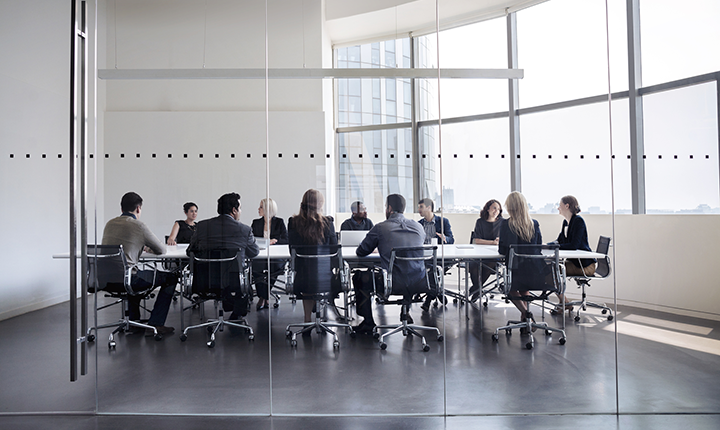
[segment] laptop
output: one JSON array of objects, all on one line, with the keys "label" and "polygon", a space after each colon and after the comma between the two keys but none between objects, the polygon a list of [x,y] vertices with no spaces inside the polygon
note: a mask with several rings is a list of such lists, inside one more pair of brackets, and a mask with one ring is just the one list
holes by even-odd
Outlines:
[{"label": "laptop", "polygon": [[343,246],[358,246],[363,240],[368,232],[369,231],[362,231],[344,230],[340,232],[340,244]]}]

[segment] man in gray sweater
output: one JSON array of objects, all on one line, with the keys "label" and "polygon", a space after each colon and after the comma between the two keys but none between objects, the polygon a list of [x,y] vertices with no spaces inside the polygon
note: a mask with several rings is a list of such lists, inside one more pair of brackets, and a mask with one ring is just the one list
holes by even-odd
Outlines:
[{"label": "man in gray sweater", "polygon": [[[122,245],[129,264],[134,265],[138,263],[140,256],[145,249],[156,254],[164,254],[166,250],[164,243],[159,240],[139,218],[141,213],[143,199],[137,193],[128,192],[121,199],[122,214],[108,221],[103,232],[102,245]],[[143,270],[134,269],[130,285],[136,290],[143,290],[152,285],[161,287],[156,299],[148,324],[156,327],[158,333],[164,335],[172,333],[175,329],[164,325],[166,320],[178,278],[176,274],[161,271]],[[131,320],[140,320],[140,307],[141,296],[129,296],[129,316]],[[147,328],[146,335],[154,335],[153,331]]]}]

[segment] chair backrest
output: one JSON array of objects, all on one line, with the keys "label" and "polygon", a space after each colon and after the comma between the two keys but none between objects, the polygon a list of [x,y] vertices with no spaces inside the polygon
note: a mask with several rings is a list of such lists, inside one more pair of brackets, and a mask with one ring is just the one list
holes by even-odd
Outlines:
[{"label": "chair backrest", "polygon": [[92,292],[105,291],[113,293],[126,293],[133,294],[130,284],[131,280],[131,273],[122,245],[99,245],[87,244],[88,268],[88,290]]},{"label": "chair backrest", "polygon": [[468,243],[473,244],[474,244],[475,234],[474,235],[474,231],[475,230],[471,231],[470,238],[470,242]]},{"label": "chair backrest", "polygon": [[243,294],[247,294],[246,270],[244,268],[244,263],[240,258],[240,252],[236,249],[215,249],[211,250],[207,250],[196,253],[190,252],[190,271],[192,274],[192,293],[196,294],[215,295],[220,295],[223,289],[230,288],[236,291],[238,290]]},{"label": "chair backrest", "polygon": [[385,289],[383,298],[393,295],[412,295],[420,293],[437,294],[441,284],[440,275],[443,271],[437,265],[437,246],[430,245],[411,247],[400,247],[392,249],[389,264]]},{"label": "chair backrest", "polygon": [[605,254],[606,257],[603,259],[598,259],[597,269],[596,267],[595,275],[604,278],[610,275],[611,269],[609,263],[609,257],[608,257],[611,238],[603,236],[599,236],[598,244],[595,252]]},{"label": "chair backrest", "polygon": [[336,244],[334,245],[290,245],[291,257],[289,267],[290,271],[287,286],[293,293],[307,299],[318,299],[326,297],[342,290],[347,290],[348,283],[348,271],[345,267],[340,250],[341,246]]},{"label": "chair backrest", "polygon": [[560,271],[559,256],[559,245],[510,245],[510,250],[506,264],[507,268],[506,293],[512,290],[523,291],[564,292],[563,281]]}]

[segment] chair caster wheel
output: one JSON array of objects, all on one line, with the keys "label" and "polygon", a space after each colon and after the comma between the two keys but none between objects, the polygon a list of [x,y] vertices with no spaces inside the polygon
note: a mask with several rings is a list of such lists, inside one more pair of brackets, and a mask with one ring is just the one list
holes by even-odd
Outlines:
[{"label": "chair caster wheel", "polygon": [[457,304],[458,303],[458,299],[456,298],[453,299],[453,304]]},{"label": "chair caster wheel", "polygon": [[507,336],[511,336],[512,335],[512,331],[511,329],[507,329],[506,328],[505,333]]},{"label": "chair caster wheel", "polygon": [[209,348],[214,348],[215,344],[215,341],[211,341],[207,342],[208,349]]},{"label": "chair caster wheel", "polygon": [[442,335],[440,335],[437,337],[437,341],[439,342],[443,342],[444,338]]},{"label": "chair caster wheel", "polygon": [[505,303],[508,304],[511,302],[507,299],[505,299]]},{"label": "chair caster wheel", "polygon": [[380,349],[382,350],[386,350],[387,348],[387,344],[383,342],[381,342],[380,345]]},{"label": "chair caster wheel", "polygon": [[255,337],[254,338],[254,334],[250,334],[248,337],[249,342],[250,341],[254,341]]},{"label": "chair caster wheel", "polygon": [[355,339],[357,335],[355,331],[354,330],[350,332],[350,337],[354,339],[354,337]]},{"label": "chair caster wheel", "polygon": [[172,298],[173,302],[177,302],[178,299],[176,298],[178,297],[174,297]]},{"label": "chair caster wheel", "polygon": [[207,326],[209,327],[206,327],[206,329],[208,333],[212,333],[214,330],[215,329],[211,326]]},{"label": "chair caster wheel", "polygon": [[565,345],[566,341],[566,338],[561,338],[559,341],[560,345]]},{"label": "chair caster wheel", "polygon": [[526,342],[525,348],[529,350],[533,349],[533,343],[529,342],[527,344]]},{"label": "chair caster wheel", "polygon": [[422,349],[424,352],[428,352],[430,349],[429,345],[424,345]]},{"label": "chair caster wheel", "polygon": [[183,334],[180,336],[180,340],[181,342],[185,342],[187,339],[187,335]]},{"label": "chair caster wheel", "polygon": [[604,315],[605,314],[607,314],[607,309],[602,309],[601,313]]},{"label": "chair caster wheel", "polygon": [[155,342],[156,341],[161,341],[163,339],[163,335],[158,333],[159,334],[154,335]]},{"label": "chair caster wheel", "polygon": [[374,339],[379,339],[380,335],[378,332],[376,332],[372,334],[373,338]]},{"label": "chair caster wheel", "polygon": [[548,336],[552,335],[551,334],[551,331],[549,330],[545,330],[545,334]]},{"label": "chair caster wheel", "polygon": [[290,337],[292,333],[291,332],[290,330],[287,330],[285,334],[286,334],[286,337]]},{"label": "chair caster wheel", "polygon": [[579,322],[580,320],[580,316],[575,315],[577,316],[574,317],[574,321]]},{"label": "chair caster wheel", "polygon": [[438,308],[438,303],[437,301],[433,303],[433,308]]},{"label": "chair caster wheel", "polygon": [[278,304],[277,302],[273,304],[273,308],[275,308],[275,309],[279,307],[279,302]]},{"label": "chair caster wheel", "polygon": [[333,343],[333,347],[334,349],[337,348],[339,349],[339,343],[338,341],[334,341]]},{"label": "chair caster wheel", "polygon": [[559,312],[553,309],[553,310],[550,311],[550,314],[554,316],[558,315],[559,313]]},{"label": "chair caster wheel", "polygon": [[494,299],[494,294],[492,294],[488,297],[491,299]]},{"label": "chair caster wheel", "polygon": [[115,341],[110,341],[108,344],[108,348],[111,349],[115,349],[116,345]]},{"label": "chair caster wheel", "polygon": [[95,340],[95,335],[90,334],[90,335],[87,336],[87,341],[90,342],[94,342]]},{"label": "chair caster wheel", "polygon": [[296,347],[297,345],[297,341],[295,340],[291,340],[290,344],[292,348],[293,347]]},{"label": "chair caster wheel", "polygon": [[492,339],[494,342],[498,342],[499,340],[499,336],[496,334],[494,334],[492,335]]},{"label": "chair caster wheel", "polygon": [[483,302],[483,307],[487,308],[488,306],[488,302]]},{"label": "chair caster wheel", "polygon": [[614,315],[609,315],[607,318],[608,321],[612,321],[614,317],[612,316]]}]

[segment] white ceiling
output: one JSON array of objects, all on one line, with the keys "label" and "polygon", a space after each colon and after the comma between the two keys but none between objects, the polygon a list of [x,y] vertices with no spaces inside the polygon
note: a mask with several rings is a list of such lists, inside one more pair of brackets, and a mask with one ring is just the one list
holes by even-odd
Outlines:
[{"label": "white ceiling", "polygon": [[[344,45],[399,36],[403,37],[411,33],[417,35],[426,34],[434,31],[436,24],[436,0],[325,0],[326,29],[334,45]],[[440,28],[450,28],[470,23],[494,18],[543,2],[548,0],[438,0],[439,8]]]}]

